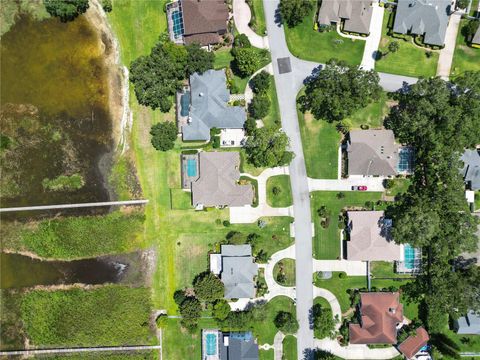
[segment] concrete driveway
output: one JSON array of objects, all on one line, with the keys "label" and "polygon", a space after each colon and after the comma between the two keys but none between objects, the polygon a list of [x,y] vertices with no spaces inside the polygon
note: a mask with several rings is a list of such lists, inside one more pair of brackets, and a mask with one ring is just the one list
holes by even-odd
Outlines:
[{"label": "concrete driveway", "polygon": [[250,41],[252,45],[258,48],[262,48],[269,49],[268,41],[268,37],[263,37],[257,34],[249,27],[249,23],[251,18],[251,14],[250,7],[246,4],[245,0],[233,0],[233,15],[236,27],[239,33],[242,33],[246,35]]},{"label": "concrete driveway", "polygon": [[370,70],[374,69],[375,65],[375,58],[377,53],[381,38],[382,28],[384,13],[384,7],[379,6],[378,1],[374,1],[372,4],[373,11],[369,30],[370,30],[370,33],[366,40],[362,61],[360,66],[365,70]]},{"label": "concrete driveway", "polygon": [[336,260],[321,260],[313,259],[313,271],[316,272],[320,271],[325,272],[325,271],[340,272],[345,272],[349,276],[366,276],[367,272],[367,267],[366,262],[360,261]]},{"label": "concrete driveway", "polygon": [[385,348],[380,348],[370,349],[367,345],[351,344],[347,346],[341,346],[336,340],[326,339],[319,340],[315,339],[314,343],[316,347],[330,352],[339,357],[346,359],[379,359],[383,360],[395,358],[401,354],[393,346]]},{"label": "concrete driveway", "polygon": [[457,36],[461,19],[462,13],[454,12],[450,17],[446,33],[445,42],[445,46],[442,50],[441,48],[438,62],[437,71],[436,75],[441,77],[445,80],[448,80],[450,73],[453,59]]},{"label": "concrete driveway", "polygon": [[344,179],[316,179],[308,178],[308,181],[310,192],[315,191],[353,191],[352,188],[354,186],[367,186],[367,191],[383,192],[385,189],[383,185],[384,178],[380,177],[351,177]]}]

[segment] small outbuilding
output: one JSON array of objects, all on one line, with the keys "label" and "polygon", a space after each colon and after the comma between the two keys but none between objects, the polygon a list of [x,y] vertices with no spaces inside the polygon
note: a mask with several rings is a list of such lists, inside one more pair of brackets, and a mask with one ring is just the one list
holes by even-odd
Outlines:
[{"label": "small outbuilding", "polygon": [[413,359],[418,352],[427,345],[429,338],[427,331],[422,327],[416,328],[416,334],[409,337],[398,346],[398,350],[408,359]]}]

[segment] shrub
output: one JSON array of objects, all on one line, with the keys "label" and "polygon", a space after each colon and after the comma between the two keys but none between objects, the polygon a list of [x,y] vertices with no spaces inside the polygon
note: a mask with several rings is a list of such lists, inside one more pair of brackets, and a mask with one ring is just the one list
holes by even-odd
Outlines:
[{"label": "shrub", "polygon": [[261,59],[259,53],[253,48],[250,47],[246,48],[235,48],[232,50],[232,54],[234,57],[234,63],[236,70],[238,70],[239,75],[243,78],[247,77],[251,75],[260,67]]},{"label": "shrub", "polygon": [[251,46],[251,44],[247,36],[243,33],[236,36],[235,35],[234,42],[234,47],[239,48],[250,48]]},{"label": "shrub", "polygon": [[273,195],[277,196],[282,192],[280,188],[276,186],[275,185],[272,189],[272,191]]},{"label": "shrub", "polygon": [[212,139],[212,147],[215,149],[220,148],[220,137],[216,135]]},{"label": "shrub", "polygon": [[229,227],[231,225],[229,221],[228,220],[224,220],[223,222],[223,226],[225,227]]},{"label": "shrub", "polygon": [[340,272],[338,275],[339,278],[342,279],[346,278],[346,276],[345,272]]},{"label": "shrub", "polygon": [[180,306],[180,313],[182,317],[181,322],[182,326],[186,328],[191,331],[195,330],[198,324],[198,320],[200,319],[201,313],[201,304],[196,298],[192,297],[187,297]]},{"label": "shrub", "polygon": [[244,124],[244,128],[247,135],[252,135],[254,132],[256,128],[256,120],[252,117],[248,117]]},{"label": "shrub", "polygon": [[103,10],[108,13],[109,12],[111,12],[113,10],[112,1],[110,0],[102,0],[101,3]]},{"label": "shrub", "polygon": [[85,13],[89,7],[88,0],[44,0],[44,5],[47,12],[52,16],[58,17],[63,22],[67,22],[73,20],[81,14]]},{"label": "shrub", "polygon": [[214,318],[221,321],[225,320],[228,316],[231,310],[230,306],[226,300],[224,299],[218,299],[214,304],[212,314]]}]

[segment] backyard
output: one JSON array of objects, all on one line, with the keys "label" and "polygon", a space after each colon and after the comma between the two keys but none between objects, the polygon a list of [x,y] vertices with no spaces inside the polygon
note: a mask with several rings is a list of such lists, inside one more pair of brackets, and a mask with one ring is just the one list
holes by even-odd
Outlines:
[{"label": "backyard", "polygon": [[467,22],[467,20],[462,20],[460,24],[458,33],[456,41],[456,45],[453,60],[451,71],[451,76],[457,76],[461,74],[466,71],[480,71],[480,49],[471,47],[466,43],[465,38],[462,34],[462,28]]},{"label": "backyard", "polygon": [[287,44],[290,51],[293,55],[302,59],[317,62],[324,63],[333,58],[345,61],[349,64],[358,66],[361,62],[365,45],[365,41],[359,40],[354,40],[340,36],[335,30],[322,33],[314,29],[314,18],[316,14],[316,6],[310,14],[306,16],[300,24],[292,28],[285,26],[285,32]]},{"label": "backyard", "polygon": [[342,121],[352,129],[358,129],[362,126],[365,128],[375,129],[382,128],[383,124],[383,121],[389,110],[388,101],[388,97],[386,92],[381,92],[380,98],[376,101],[371,103],[364,108],[359,110],[353,114],[349,117]]},{"label": "backyard", "polygon": [[[367,201],[374,202],[380,200],[382,193],[378,192],[356,192],[350,191],[341,193],[343,197],[339,196],[340,193],[332,191],[319,191],[311,193],[311,207],[314,226],[313,249],[314,258],[319,259],[340,259],[341,255],[340,228],[344,228],[344,224],[339,222],[339,215],[342,209],[349,207],[362,208]],[[325,207],[324,214],[320,214],[319,208]]]},{"label": "backyard", "polygon": [[[409,76],[418,77],[422,76],[427,77],[435,76],[439,54],[435,51],[428,50],[413,43],[413,38],[407,35],[397,34],[392,36],[388,35],[389,31],[393,26],[394,16],[394,12],[386,10],[384,15],[382,31],[382,37],[380,42],[379,51],[384,55],[376,61],[375,66],[376,71]],[[389,53],[388,48],[388,44],[393,41],[397,41],[399,45],[398,51],[394,53]],[[429,53],[430,57],[426,55]]]},{"label": "backyard", "polygon": [[277,175],[277,176],[268,177],[266,185],[267,197],[267,202],[269,206],[276,207],[287,207],[293,205],[291,192],[290,177],[287,175]]}]

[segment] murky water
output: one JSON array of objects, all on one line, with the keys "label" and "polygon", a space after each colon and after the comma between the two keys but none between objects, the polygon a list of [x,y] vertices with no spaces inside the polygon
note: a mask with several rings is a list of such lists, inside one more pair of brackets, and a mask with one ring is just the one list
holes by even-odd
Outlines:
[{"label": "murky water", "polygon": [[[99,160],[111,149],[111,122],[108,109],[108,93],[107,72],[98,35],[83,16],[65,24],[55,18],[39,22],[22,16],[16,23],[1,39],[1,66],[0,127],[2,142],[0,151],[1,189],[1,207],[95,201],[103,201],[108,199],[103,177],[98,166]],[[45,181],[63,176],[80,175],[83,184],[59,189],[46,188]]]}]

